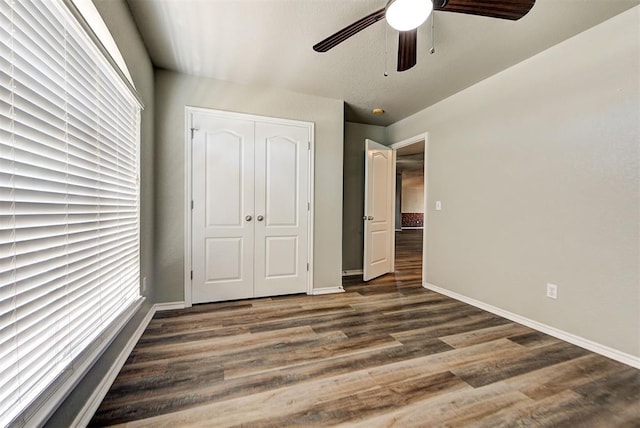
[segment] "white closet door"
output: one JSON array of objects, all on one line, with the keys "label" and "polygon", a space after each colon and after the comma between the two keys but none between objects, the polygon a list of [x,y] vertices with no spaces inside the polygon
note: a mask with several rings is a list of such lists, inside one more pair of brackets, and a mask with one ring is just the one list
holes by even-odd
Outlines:
[{"label": "white closet door", "polygon": [[255,227],[255,297],[306,292],[308,281],[308,225],[309,127],[304,127],[256,122],[256,129],[255,178],[256,176],[255,203],[256,222]]},{"label": "white closet door", "polygon": [[195,128],[192,151],[192,188],[194,204],[192,214],[192,266],[193,270],[192,291],[192,302],[197,303],[248,298],[253,297],[254,237],[255,214],[254,209],[254,121],[224,118],[203,114],[196,114],[192,119]]}]

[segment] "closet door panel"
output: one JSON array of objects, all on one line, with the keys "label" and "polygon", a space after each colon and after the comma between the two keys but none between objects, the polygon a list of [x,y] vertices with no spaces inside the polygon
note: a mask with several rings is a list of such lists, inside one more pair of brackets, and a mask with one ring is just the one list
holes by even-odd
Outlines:
[{"label": "closet door panel", "polygon": [[192,143],[192,175],[193,200],[192,223],[192,262],[193,268],[192,303],[209,302],[253,297],[254,205],[254,125],[252,121],[229,119],[203,114],[194,116],[193,121],[196,129]]},{"label": "closet door panel", "polygon": [[277,136],[265,140],[264,181],[265,198],[264,203],[265,213],[269,214],[265,219],[267,227],[297,227],[300,215],[299,192],[299,159],[300,142],[287,137]]},{"label": "closet door panel", "polygon": [[255,167],[255,205],[257,220],[255,224],[255,297],[306,292],[308,281],[307,263],[308,259],[308,207],[309,129],[305,127],[257,122],[256,126]]}]

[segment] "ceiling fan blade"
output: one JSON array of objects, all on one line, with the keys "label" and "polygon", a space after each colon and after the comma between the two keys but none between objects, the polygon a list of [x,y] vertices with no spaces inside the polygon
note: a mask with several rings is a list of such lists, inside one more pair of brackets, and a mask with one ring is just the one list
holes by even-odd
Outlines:
[{"label": "ceiling fan blade", "polygon": [[417,28],[412,30],[399,32],[398,53],[398,58],[397,71],[400,72],[410,69],[417,63]]},{"label": "ceiling fan blade", "polygon": [[313,50],[317,52],[326,52],[347,39],[373,24],[381,20],[385,17],[385,8],[383,8],[375,12],[374,12],[342,29],[330,36],[313,46]]},{"label": "ceiling fan blade", "polygon": [[488,17],[512,20],[518,20],[527,14],[535,4],[535,0],[434,0],[434,10],[460,13],[484,16]]}]

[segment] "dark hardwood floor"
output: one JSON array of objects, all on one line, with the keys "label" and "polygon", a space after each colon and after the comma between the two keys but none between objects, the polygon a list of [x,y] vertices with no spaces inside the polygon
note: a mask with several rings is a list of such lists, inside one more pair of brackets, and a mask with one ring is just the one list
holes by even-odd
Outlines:
[{"label": "dark hardwood floor", "polygon": [[92,427],[125,424],[129,426],[169,427],[202,426],[243,426],[260,427],[349,425],[367,427],[396,426],[447,427],[468,426],[496,427],[533,426],[562,427],[640,427],[640,371],[421,287],[421,231],[397,232],[397,271],[364,284],[359,277],[345,279],[345,293],[321,296],[300,295],[194,306],[188,309],[156,313],[91,422]]}]

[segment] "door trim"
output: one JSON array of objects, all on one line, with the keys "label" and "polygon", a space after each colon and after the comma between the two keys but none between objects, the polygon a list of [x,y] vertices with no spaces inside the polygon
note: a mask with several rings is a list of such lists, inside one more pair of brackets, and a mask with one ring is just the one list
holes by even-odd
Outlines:
[{"label": "door trim", "polygon": [[[393,149],[393,165],[392,169],[393,191],[393,200],[395,205],[396,187],[396,169],[397,149],[424,141],[424,207],[422,259],[422,278],[421,283],[425,285],[427,276],[427,236],[428,232],[427,221],[429,208],[428,191],[428,131],[390,145],[389,147]],[[391,246],[391,256],[392,268],[395,272],[395,231],[392,235]],[[395,215],[396,211],[394,208],[392,215],[393,224],[395,225]]]},{"label": "door trim", "polygon": [[309,131],[308,203],[310,208],[307,213],[308,227],[308,246],[307,250],[309,267],[307,274],[307,295],[313,295],[313,268],[314,264],[313,249],[314,214],[314,181],[315,147],[314,143],[315,129],[315,124],[311,122],[241,113],[190,106],[185,106],[185,175],[184,210],[185,226],[184,231],[185,237],[184,241],[185,245],[184,250],[185,257],[184,262],[184,307],[192,307],[192,282],[191,278],[192,264],[192,217],[191,213],[192,189],[192,150],[191,137],[193,125],[192,120],[194,112],[214,115],[223,118],[246,120],[265,123],[307,127]]}]

